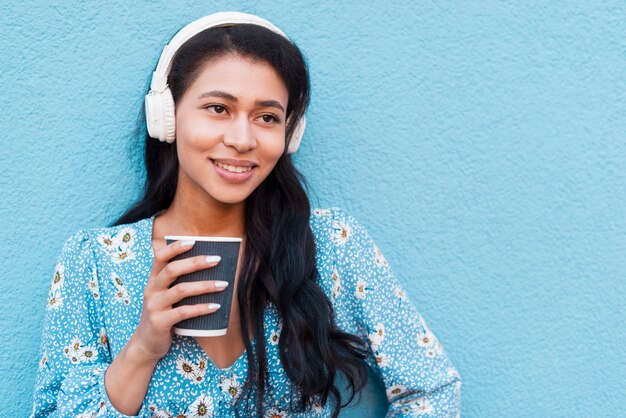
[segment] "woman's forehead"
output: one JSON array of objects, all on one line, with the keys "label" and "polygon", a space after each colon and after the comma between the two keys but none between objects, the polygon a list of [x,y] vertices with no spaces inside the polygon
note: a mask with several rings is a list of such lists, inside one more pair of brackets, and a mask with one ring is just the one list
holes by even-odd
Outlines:
[{"label": "woman's forehead", "polygon": [[[199,100],[205,98],[212,92],[223,92],[222,97],[228,99],[233,97],[237,99],[253,98],[257,100],[276,100],[286,106],[288,91],[282,79],[273,67],[267,62],[255,60],[240,55],[228,54],[210,60],[203,65],[194,81],[190,86],[187,93],[193,94],[193,100]],[[228,94],[232,97],[224,97]]]}]

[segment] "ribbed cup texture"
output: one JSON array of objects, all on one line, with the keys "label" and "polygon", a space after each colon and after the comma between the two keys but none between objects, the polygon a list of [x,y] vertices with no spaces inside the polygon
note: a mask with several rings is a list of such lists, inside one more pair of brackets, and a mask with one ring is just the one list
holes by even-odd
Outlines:
[{"label": "ribbed cup texture", "polygon": [[[210,303],[218,303],[222,306],[215,312],[183,320],[174,325],[177,328],[193,330],[209,330],[224,329],[228,327],[233,294],[234,283],[240,247],[241,242],[222,242],[196,241],[193,247],[189,250],[172,258],[171,260],[178,260],[201,255],[218,255],[222,258],[216,266],[204,269],[180,276],[175,280],[172,286],[185,282],[192,282],[208,280],[222,280],[230,283],[223,291],[187,297],[174,304],[174,308],[183,305],[203,304],[206,306]],[[168,244],[176,240],[166,239]]]}]

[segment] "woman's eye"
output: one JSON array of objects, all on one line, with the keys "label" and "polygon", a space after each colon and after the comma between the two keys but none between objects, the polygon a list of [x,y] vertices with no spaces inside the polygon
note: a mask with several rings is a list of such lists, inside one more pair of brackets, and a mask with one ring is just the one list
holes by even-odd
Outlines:
[{"label": "woman's eye", "polygon": [[225,112],[226,110],[227,109],[223,106],[219,105],[210,105],[206,106],[206,109],[213,109],[214,112],[218,114],[221,114]]},{"label": "woman's eye", "polygon": [[279,119],[275,116],[271,114],[266,114],[261,116],[264,122],[269,123],[275,122],[275,123],[279,122]]}]

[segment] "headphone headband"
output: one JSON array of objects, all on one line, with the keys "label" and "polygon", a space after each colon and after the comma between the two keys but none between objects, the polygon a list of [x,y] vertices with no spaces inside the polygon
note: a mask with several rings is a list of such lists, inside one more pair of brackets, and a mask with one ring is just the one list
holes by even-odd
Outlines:
[{"label": "headphone headband", "polygon": [[196,35],[204,30],[214,27],[229,26],[239,24],[255,24],[267,28],[289,40],[284,32],[267,20],[251,14],[239,12],[218,12],[198,19],[190,23],[177,32],[170,42],[165,46],[153,75],[150,90],[157,92],[162,92],[167,85],[167,78],[171,70],[172,60],[176,52],[183,44]]}]

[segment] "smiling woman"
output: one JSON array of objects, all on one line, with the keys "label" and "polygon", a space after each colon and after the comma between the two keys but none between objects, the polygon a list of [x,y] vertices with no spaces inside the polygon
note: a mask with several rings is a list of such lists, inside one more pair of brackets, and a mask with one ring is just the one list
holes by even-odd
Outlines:
[{"label": "smiling woman", "polygon": [[[358,221],[340,208],[311,208],[304,186],[305,181],[290,159],[301,143],[309,97],[309,74],[301,51],[272,23],[253,15],[231,12],[209,15],[184,27],[165,48],[146,97],[146,183],[144,196],[110,227],[77,231],[62,247],[50,288],[32,416],[115,416],[168,417],[243,416],[247,417],[336,416],[366,384],[368,366],[383,379],[390,404],[388,416],[457,416],[460,411],[460,377],[441,345],[397,281],[380,249]],[[224,291],[229,282],[214,280],[173,284],[177,277],[218,265],[220,256],[177,258],[195,245],[189,238],[167,243],[165,235],[227,237],[242,242],[232,289],[233,298],[226,335],[194,337],[171,333],[175,324],[184,319],[220,314],[219,304],[176,305],[185,297]],[[339,375],[347,382],[348,399],[336,379]]]}]

